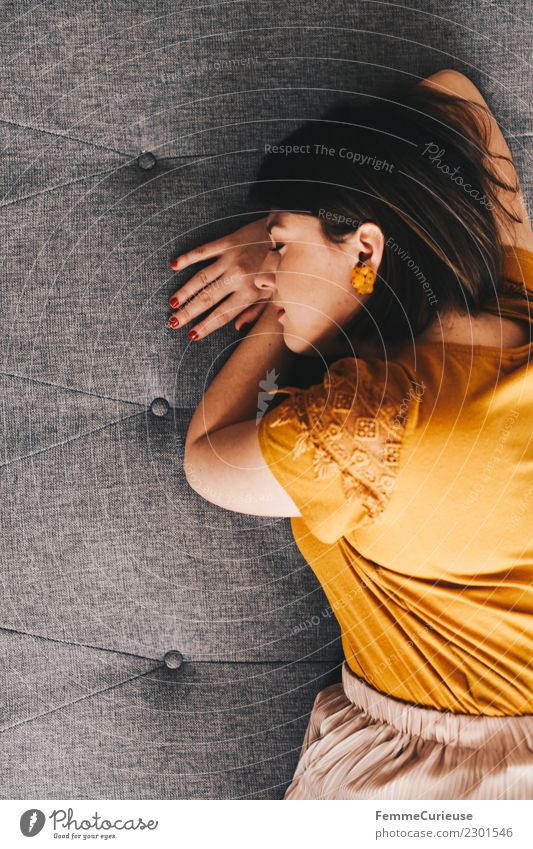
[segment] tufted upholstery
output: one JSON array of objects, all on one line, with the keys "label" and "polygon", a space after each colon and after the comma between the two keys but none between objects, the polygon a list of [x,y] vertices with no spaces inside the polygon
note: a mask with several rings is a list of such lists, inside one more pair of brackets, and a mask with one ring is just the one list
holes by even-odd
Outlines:
[{"label": "tufted upholstery", "polygon": [[381,93],[392,81],[452,66],[470,75],[490,102],[510,141],[531,210],[532,71],[529,61],[532,23],[517,0],[496,6],[480,0],[411,0],[408,8],[375,0],[283,3],[243,0],[202,5],[164,0],[113,3],[54,0],[31,7],[5,0],[2,29],[2,209],[1,366],[3,434],[1,464],[2,601],[1,744],[2,798],[281,798],[293,772],[315,694],[340,678],[341,646],[323,591],[295,548],[288,521],[241,515],[209,505],[187,486],[182,469],[184,436],[205,384],[228,357],[240,336],[231,324],[197,345],[165,327],[168,295],[189,275],[174,275],[167,265],[177,253],[249,221],[244,199],[266,141],[275,143],[296,122],[319,115],[338,92]]}]

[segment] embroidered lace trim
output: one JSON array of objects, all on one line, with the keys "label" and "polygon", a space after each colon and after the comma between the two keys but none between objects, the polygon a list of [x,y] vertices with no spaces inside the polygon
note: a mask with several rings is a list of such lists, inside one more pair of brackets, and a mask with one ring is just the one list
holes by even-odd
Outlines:
[{"label": "embroidered lace trim", "polygon": [[[274,428],[291,424],[298,432],[290,457],[296,461],[304,452],[310,451],[313,476],[320,481],[341,472],[344,495],[350,501],[356,500],[363,505],[369,519],[373,520],[384,510],[390,498],[399,469],[400,450],[407,421],[405,404],[388,402],[360,368],[355,392],[353,383],[344,376],[330,370],[322,385],[303,390],[297,387],[288,386],[273,392],[288,392],[291,396],[274,410],[267,426]],[[328,399],[324,403],[324,389]]]}]

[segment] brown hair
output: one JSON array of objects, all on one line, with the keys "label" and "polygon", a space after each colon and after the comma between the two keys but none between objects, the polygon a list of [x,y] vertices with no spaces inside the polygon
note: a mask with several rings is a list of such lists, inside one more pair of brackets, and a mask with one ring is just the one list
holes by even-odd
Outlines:
[{"label": "brown hair", "polygon": [[343,100],[319,118],[299,126],[265,156],[249,193],[251,201],[270,208],[310,214],[320,218],[325,234],[336,243],[366,219],[378,224],[385,236],[385,247],[374,291],[348,328],[362,338],[376,336],[392,344],[418,334],[441,313],[456,312],[477,315],[502,287],[503,256],[495,218],[497,208],[513,221],[521,220],[503,207],[497,195],[497,187],[517,193],[518,181],[512,186],[497,177],[493,165],[495,157],[487,148],[489,115],[483,106],[428,86],[412,83],[395,88],[387,97],[376,97],[359,105]]}]

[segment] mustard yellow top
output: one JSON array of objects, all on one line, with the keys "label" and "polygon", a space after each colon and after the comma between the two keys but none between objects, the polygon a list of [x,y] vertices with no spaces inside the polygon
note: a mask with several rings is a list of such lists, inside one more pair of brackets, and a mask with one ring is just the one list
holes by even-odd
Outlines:
[{"label": "mustard yellow top", "polygon": [[[321,583],[339,623],[344,653],[351,669],[377,689],[404,701],[462,713],[496,715],[533,713],[533,370],[528,366],[533,343],[507,349],[414,340],[388,360],[346,357],[329,366],[322,382],[304,389],[284,387],[289,396],[261,417],[258,430],[261,452],[275,477],[293,499],[302,516],[290,519],[295,542]],[[505,248],[505,287],[485,309],[533,322],[524,286],[533,292],[533,253]]]}]

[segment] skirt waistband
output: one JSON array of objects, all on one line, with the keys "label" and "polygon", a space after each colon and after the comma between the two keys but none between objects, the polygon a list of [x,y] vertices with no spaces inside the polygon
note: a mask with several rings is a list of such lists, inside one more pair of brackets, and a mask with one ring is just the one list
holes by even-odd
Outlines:
[{"label": "skirt waistband", "polygon": [[353,672],[344,659],[342,667],[342,685],[347,698],[355,705],[376,721],[386,723],[402,733],[445,744],[455,744],[469,748],[476,748],[490,742],[492,746],[499,741],[505,749],[527,743],[533,747],[533,714],[510,716],[492,716],[455,713],[405,702],[380,692]]}]

